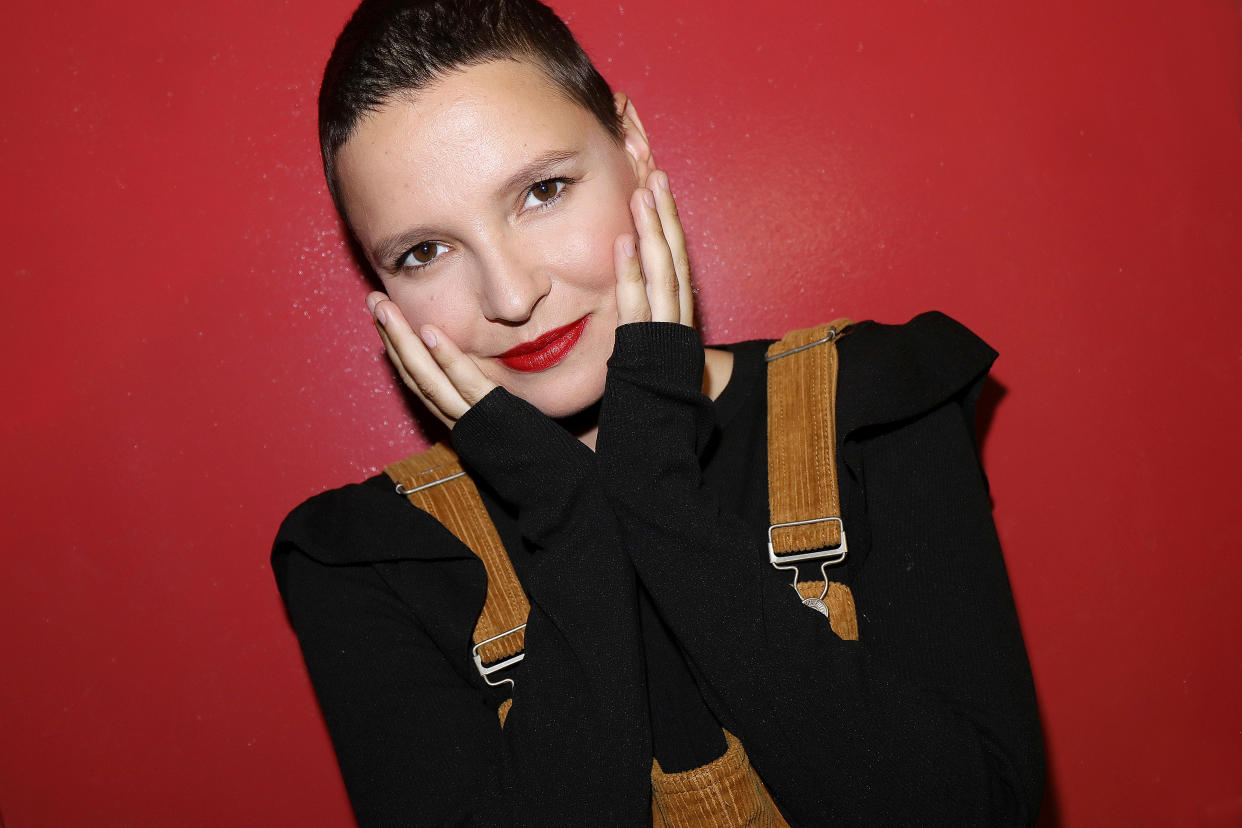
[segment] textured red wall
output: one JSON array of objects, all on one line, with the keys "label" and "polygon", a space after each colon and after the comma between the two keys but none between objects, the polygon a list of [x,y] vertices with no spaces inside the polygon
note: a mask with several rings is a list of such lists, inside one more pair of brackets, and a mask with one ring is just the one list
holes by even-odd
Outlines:
[{"label": "textured red wall", "polygon": [[[761,14],[711,2],[569,2],[561,6],[611,81],[634,95],[687,219],[709,339],[766,336],[842,314],[896,322],[933,307],[962,319],[999,349],[1000,396],[985,445],[999,524],[1038,682],[1051,759],[1045,825],[1236,825],[1242,822],[1242,626],[1237,495],[1242,413],[1242,41],[1237,1],[766,3]],[[266,4],[221,0],[195,5],[122,0],[117,3],[31,3],[7,12],[1,93],[4,268],[0,614],[0,809],[9,828],[74,825],[349,825],[350,816],[330,749],[267,566],[268,545],[284,512],[313,491],[359,478],[420,445],[361,306],[365,285],[351,266],[317,169],[313,103],[319,70],[353,0]]]}]

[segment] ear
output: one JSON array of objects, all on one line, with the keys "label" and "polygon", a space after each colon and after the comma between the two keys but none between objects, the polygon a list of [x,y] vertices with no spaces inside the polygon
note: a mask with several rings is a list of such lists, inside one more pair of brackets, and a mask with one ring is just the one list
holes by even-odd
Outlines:
[{"label": "ear", "polygon": [[622,135],[626,151],[629,156],[637,181],[641,183],[646,181],[648,176],[656,167],[655,160],[644,128],[632,101],[624,92],[616,92],[614,98],[617,113],[622,122]]}]

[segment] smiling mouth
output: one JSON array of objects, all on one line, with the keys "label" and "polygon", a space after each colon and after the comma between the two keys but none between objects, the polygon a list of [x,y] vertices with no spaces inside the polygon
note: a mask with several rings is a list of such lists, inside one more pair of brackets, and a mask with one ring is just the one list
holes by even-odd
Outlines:
[{"label": "smiling mouth", "polygon": [[572,323],[552,330],[534,340],[517,346],[501,354],[496,357],[500,362],[511,369],[523,372],[539,372],[552,367],[564,359],[579,340],[591,316],[587,315]]}]

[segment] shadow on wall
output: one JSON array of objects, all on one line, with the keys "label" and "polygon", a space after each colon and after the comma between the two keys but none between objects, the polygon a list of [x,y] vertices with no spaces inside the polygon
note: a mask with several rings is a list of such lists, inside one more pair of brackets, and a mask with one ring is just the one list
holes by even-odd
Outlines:
[{"label": "shadow on wall", "polygon": [[1036,823],[1036,828],[1059,828],[1062,823],[1058,798],[1056,794],[1056,788],[1052,780],[1050,767],[1039,817]]},{"label": "shadow on wall", "polygon": [[[1007,387],[990,375],[985,380],[976,406],[975,417],[975,425],[978,451],[981,455],[998,407],[1009,392]],[[1058,828],[1062,823],[1059,800],[1051,763],[1045,760],[1045,788],[1040,810],[1036,824],[1037,828]],[[1042,703],[1042,696],[1037,694],[1041,721],[1047,721],[1048,717]],[[1045,757],[1050,753],[1046,742],[1044,747]]]},{"label": "shadow on wall", "polygon": [[1007,387],[990,375],[985,378],[975,410],[975,422],[976,444],[977,450],[981,456],[984,445],[994,419],[996,410],[1003,399],[1009,393]]}]

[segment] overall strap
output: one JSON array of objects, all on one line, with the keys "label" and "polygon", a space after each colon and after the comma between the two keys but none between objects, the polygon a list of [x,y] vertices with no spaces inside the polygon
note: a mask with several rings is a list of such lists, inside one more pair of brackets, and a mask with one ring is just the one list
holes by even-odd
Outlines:
[{"label": "overall strap", "polygon": [[[832,629],[843,639],[857,640],[858,630],[852,594],[845,584],[827,581],[826,566],[843,560],[847,549],[840,509],[836,470],[835,411],[837,356],[834,340],[850,322],[844,319],[819,327],[792,332],[768,348],[768,450],[770,515],[769,558],[775,568],[794,570],[794,586],[805,603],[828,616]],[[487,578],[485,603],[473,633],[475,663],[487,684],[513,683],[511,679],[492,680],[491,674],[522,660],[529,603],[476,487],[447,443],[437,443],[427,450],[384,468],[400,494],[407,496],[411,503],[437,519],[483,561]],[[821,559],[822,581],[798,582],[796,562]],[[509,703],[501,711],[503,721]]]},{"label": "overall strap", "polygon": [[[851,322],[843,318],[821,326],[791,332],[767,350],[769,508],[771,523],[768,535],[769,562],[776,568],[793,571],[793,585],[803,603],[827,616],[834,631],[841,639],[858,640],[858,626],[852,594],[846,585],[828,580],[826,567],[843,561],[849,551],[841,513],[837,475],[835,418],[838,357],[835,340]],[[798,562],[820,562],[821,581],[798,582]]]},{"label": "overall strap", "polygon": [[453,450],[445,443],[436,443],[426,451],[386,467],[384,471],[396,484],[398,493],[407,496],[411,503],[434,517],[481,559],[485,567],[487,582],[485,602],[473,633],[475,663],[487,684],[512,683],[512,679],[492,680],[490,674],[520,660],[524,649],[524,629],[529,610],[529,602],[518,580],[511,561],[483,504],[475,484],[465,472]]},{"label": "overall strap", "polygon": [[[768,456],[770,515],[769,558],[774,568],[794,571],[793,584],[803,602],[827,616],[834,632],[843,639],[858,640],[858,630],[853,599],[848,586],[827,580],[827,567],[844,559],[847,549],[837,486],[835,416],[837,357],[834,341],[850,321],[841,319],[831,324],[791,333],[768,349]],[[402,495],[438,520],[483,561],[487,576],[486,600],[473,634],[475,663],[487,684],[513,683],[511,679],[492,680],[489,675],[523,658],[524,628],[530,605],[475,486],[450,448],[442,443],[384,469]],[[702,768],[667,775],[653,758],[652,773],[652,815],[654,828],[702,828],[741,824],[783,827],[787,825],[737,739],[726,731],[727,753]],[[797,562],[820,561],[824,580],[798,583]],[[513,702],[511,698],[502,703],[498,711],[502,727]]]}]

